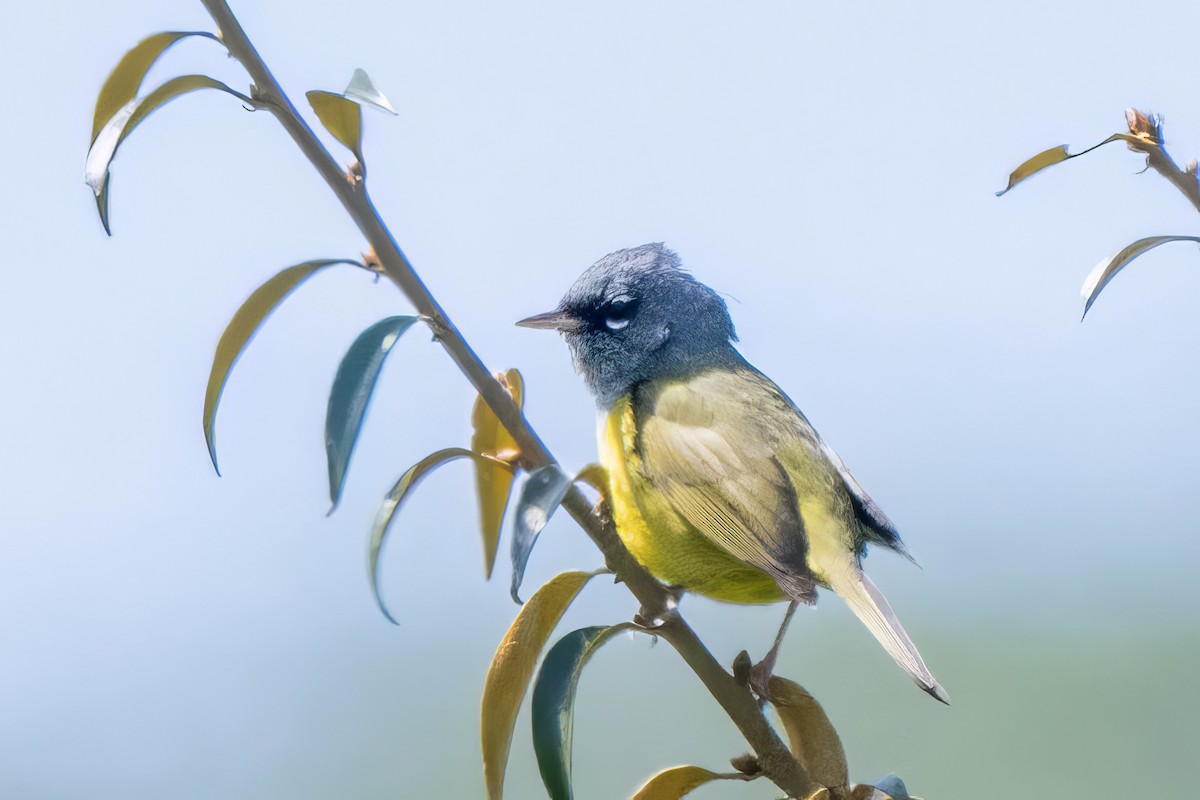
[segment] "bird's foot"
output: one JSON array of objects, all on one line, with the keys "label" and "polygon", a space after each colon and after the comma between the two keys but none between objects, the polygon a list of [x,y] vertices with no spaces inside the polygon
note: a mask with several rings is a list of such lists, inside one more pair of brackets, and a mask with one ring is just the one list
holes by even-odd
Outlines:
[{"label": "bird's foot", "polygon": [[769,686],[775,666],[777,651],[772,650],[767,657],[750,667],[748,675],[748,685],[752,692],[757,696],[760,707],[766,703],[769,697]]},{"label": "bird's foot", "polygon": [[677,613],[678,605],[684,590],[682,586],[667,586],[660,602],[653,605],[643,605],[633,619],[635,623],[645,628],[651,629],[659,627],[669,618]]}]

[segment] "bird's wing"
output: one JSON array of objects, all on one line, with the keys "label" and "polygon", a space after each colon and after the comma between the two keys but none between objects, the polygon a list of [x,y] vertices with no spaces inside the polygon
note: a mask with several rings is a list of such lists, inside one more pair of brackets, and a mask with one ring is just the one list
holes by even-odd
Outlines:
[{"label": "bird's wing", "polygon": [[745,402],[745,375],[716,370],[684,382],[659,385],[635,402],[637,418],[637,445],[645,478],[669,499],[678,512],[703,535],[734,556],[769,573],[791,598],[810,603],[815,600],[814,580],[806,562],[808,543],[793,482],[773,451],[773,434],[763,423],[762,409]]},{"label": "bird's wing", "polygon": [[823,457],[836,472],[841,485],[849,499],[853,513],[868,538],[899,553],[911,561],[916,562],[901,540],[898,532],[892,522],[867,493],[847,467],[841,458],[819,435],[799,408],[779,389],[779,394],[796,414],[805,432],[803,438],[810,442],[814,442]]}]

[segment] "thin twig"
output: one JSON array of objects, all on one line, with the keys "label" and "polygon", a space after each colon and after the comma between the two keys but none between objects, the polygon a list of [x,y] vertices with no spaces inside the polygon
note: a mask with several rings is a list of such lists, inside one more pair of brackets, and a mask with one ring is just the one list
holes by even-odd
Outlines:
[{"label": "thin twig", "polygon": [[[243,65],[254,83],[253,96],[273,113],[342,203],[366,239],[387,276],[394,281],[419,313],[431,319],[439,331],[439,342],[520,446],[522,467],[530,469],[554,463],[554,459],[513,402],[509,393],[483,364],[424,285],[376,211],[368,195],[364,182],[351,182],[299,113],[268,69],[224,0],[201,0],[218,27],[220,37],[234,57]],[[818,788],[768,723],[751,693],[722,668],[678,612],[669,613],[658,632],[676,649],[737,726],[756,753],[764,774],[791,797],[806,797]],[[592,506],[581,491],[572,484],[562,504],[600,549],[607,564],[646,609],[669,608],[670,593],[629,554],[610,521],[592,513]]]}]

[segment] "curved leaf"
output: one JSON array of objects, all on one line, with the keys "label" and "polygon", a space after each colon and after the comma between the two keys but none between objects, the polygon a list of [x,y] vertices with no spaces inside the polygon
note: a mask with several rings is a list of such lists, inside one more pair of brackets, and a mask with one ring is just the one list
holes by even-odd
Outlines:
[{"label": "curved leaf", "polygon": [[[678,800],[697,788],[714,780],[729,779],[735,776],[718,774],[703,768],[692,766],[678,766],[661,771],[648,780],[629,800]],[[743,775],[737,778],[745,780]]]},{"label": "curved leaf", "polygon": [[362,114],[360,105],[342,95],[322,90],[313,90],[306,93],[309,102],[321,123],[336,139],[353,153],[360,164],[363,162],[361,147],[362,133]]},{"label": "curved leaf", "polygon": [[1157,236],[1140,239],[1130,244],[1113,256],[1101,262],[1089,273],[1081,290],[1081,294],[1086,300],[1083,316],[1084,318],[1101,292],[1115,276],[1122,269],[1139,256],[1163,244],[1179,241],[1200,242],[1200,237],[1179,235],[1172,236]]},{"label": "curved leaf", "polygon": [[921,800],[909,794],[903,781],[896,774],[890,774],[875,785],[865,784],[857,784],[850,793],[851,800]]},{"label": "curved leaf", "polygon": [[95,108],[91,141],[94,142],[104,124],[129,102],[135,98],[145,76],[156,61],[167,49],[182,39],[194,36],[204,37],[220,43],[220,39],[208,31],[189,31],[185,32],[161,32],[145,38],[126,53],[111,72],[98,94]]},{"label": "curved leaf", "polygon": [[849,780],[846,757],[839,737],[819,703],[799,684],[778,676],[772,676],[768,685],[768,698],[780,716],[793,754],[815,782],[821,786],[836,788],[846,786]]},{"label": "curved leaf", "polygon": [[361,104],[373,107],[394,115],[399,114],[387,98],[375,86],[367,73],[360,68],[356,68],[344,93],[345,97]]},{"label": "curved leaf", "polygon": [[328,401],[325,434],[330,485],[331,513],[337,505],[344,485],[347,470],[371,395],[386,357],[395,343],[419,318],[414,316],[393,316],[375,323],[362,332],[350,347],[339,365]]},{"label": "curved leaf", "polygon": [[430,454],[406,471],[385,498],[378,511],[372,530],[369,548],[369,576],[373,594],[381,611],[389,621],[398,624],[387,608],[379,589],[379,557],[387,532],[396,513],[410,490],[415,486],[432,470],[448,462],[462,458],[470,458],[485,461],[496,468],[512,471],[511,465],[463,448],[451,447]]},{"label": "curved leaf", "polygon": [[1115,134],[1100,143],[1075,154],[1069,154],[1067,145],[1061,145],[1042,151],[1019,165],[1010,175],[1007,186],[1002,190],[995,193],[997,197],[1004,195],[1018,184],[1035,174],[1049,167],[1067,160],[1083,155],[1111,142],[1131,138],[1129,134]]},{"label": "curved leaf", "polygon": [[488,672],[483,692],[481,720],[481,736],[486,788],[488,800],[500,800],[516,720],[539,656],[553,630],[566,610],[584,586],[597,573],[567,572],[556,576],[540,588],[522,608],[497,649]]},{"label": "curved leaf", "polygon": [[220,474],[215,449],[215,418],[223,390],[233,366],[250,340],[266,318],[290,293],[315,272],[334,264],[349,264],[362,267],[358,262],[342,259],[321,259],[302,263],[283,270],[254,291],[235,313],[218,342],[206,389],[203,414],[203,428],[208,449],[215,470]]},{"label": "curved leaf", "polygon": [[519,589],[530,554],[539,534],[561,502],[571,484],[571,480],[555,463],[535,470],[529,474],[524,484],[517,504],[511,554],[513,571],[510,594],[515,602],[520,603]]},{"label": "curved leaf", "polygon": [[[490,579],[493,569],[504,517],[511,491],[514,474],[497,471],[477,462],[476,469],[476,485],[479,504],[481,531],[484,546],[485,576]],[[472,414],[473,435],[471,441],[471,449],[476,452],[493,456],[511,463],[519,452],[516,442],[480,395],[476,400]],[[504,372],[502,382],[511,394],[518,409],[523,408],[524,390],[522,377],[518,370],[512,369]]]},{"label": "curved leaf", "polygon": [[108,220],[107,185],[111,163],[121,143],[149,114],[173,99],[196,90],[208,88],[223,91],[253,105],[254,101],[217,80],[203,75],[186,75],[169,80],[142,98],[130,100],[112,115],[96,134],[86,159],[85,180],[95,193],[99,213],[106,233],[111,233]]},{"label": "curved leaf", "polygon": [[571,632],[558,641],[546,655],[534,686],[532,701],[533,744],[543,782],[552,800],[572,800],[571,769],[574,701],[582,669],[597,650],[617,633],[634,628],[629,622],[612,626],[593,626]]}]

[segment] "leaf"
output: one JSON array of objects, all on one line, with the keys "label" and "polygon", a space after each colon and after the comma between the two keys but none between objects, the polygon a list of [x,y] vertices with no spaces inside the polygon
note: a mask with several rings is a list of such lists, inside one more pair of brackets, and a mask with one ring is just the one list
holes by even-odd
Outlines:
[{"label": "leaf", "polygon": [[[480,522],[484,548],[485,576],[491,578],[504,516],[510,495],[514,474],[499,472],[477,462],[476,469],[476,485],[479,502]],[[470,446],[473,451],[494,456],[502,460],[513,462],[519,450],[516,442],[480,395],[476,400],[472,413],[473,433]],[[502,382],[511,394],[518,409],[523,408],[524,390],[522,377],[518,370],[512,369],[504,373]]]},{"label": "leaf", "polygon": [[662,771],[651,777],[629,800],[678,800],[697,788],[714,780],[728,779],[732,776],[718,774],[697,766],[677,766]]},{"label": "leaf", "polygon": [[512,584],[510,592],[514,602],[521,603],[519,589],[530,554],[539,534],[561,502],[571,484],[571,480],[555,463],[531,471],[523,485],[516,509],[511,555],[513,566]]},{"label": "leaf", "polygon": [[920,798],[910,796],[904,783],[896,774],[890,774],[875,785],[865,784],[859,784],[854,787],[850,795],[851,800],[920,800]]},{"label": "leaf", "polygon": [[203,75],[186,75],[169,80],[142,98],[130,100],[112,115],[96,134],[87,156],[85,168],[85,179],[95,194],[99,213],[106,232],[111,234],[108,219],[107,186],[111,163],[121,143],[149,114],[168,102],[184,94],[201,89],[210,88],[226,92],[253,106],[254,101],[217,80]]},{"label": "leaf", "polygon": [[593,626],[571,632],[558,641],[546,655],[534,686],[532,701],[533,744],[543,782],[552,800],[568,800],[572,799],[571,771],[574,701],[582,669],[593,654],[617,633],[634,628],[629,622],[611,626]]},{"label": "leaf", "polygon": [[510,471],[514,468],[505,462],[458,447],[452,447],[437,451],[427,456],[404,473],[385,498],[378,511],[372,530],[369,548],[369,576],[372,590],[381,611],[389,621],[398,624],[387,608],[379,590],[379,555],[392,520],[409,491],[414,487],[432,470],[448,462],[462,458],[471,458],[477,461],[484,460],[496,468]]},{"label": "leaf", "polygon": [[347,468],[359,434],[368,403],[384,361],[395,342],[420,318],[413,316],[393,316],[373,324],[361,333],[350,347],[339,365],[328,401],[325,434],[330,485],[331,513],[338,504],[345,481]]},{"label": "leaf", "polygon": [[1061,145],[1041,152],[1022,163],[1011,173],[1006,188],[995,193],[997,197],[1004,195],[1020,182],[1049,167],[1062,162],[1085,154],[1114,141],[1130,139],[1129,134],[1115,134],[1100,143],[1075,154],[1069,154],[1066,145]]},{"label": "leaf", "polygon": [[298,286],[317,271],[334,264],[349,264],[362,267],[358,262],[342,259],[323,259],[305,262],[283,270],[254,291],[235,313],[218,342],[206,389],[203,414],[203,428],[208,449],[215,470],[220,474],[215,449],[215,418],[223,390],[233,366],[266,317]]},{"label": "leaf", "polygon": [[367,73],[359,67],[354,72],[350,81],[344,93],[345,97],[365,105],[380,109],[393,115],[399,114],[389,101],[375,86]]},{"label": "leaf", "polygon": [[1060,145],[1041,152],[1022,163],[1011,173],[1006,188],[997,192],[995,196],[1001,196],[1011,189],[1019,182],[1048,167],[1069,159],[1069,155],[1067,145]]},{"label": "leaf", "polygon": [[819,703],[799,684],[778,676],[772,676],[768,685],[768,698],[780,716],[793,754],[817,784],[826,787],[843,787],[849,783],[846,757],[839,737]]},{"label": "leaf", "polygon": [[363,162],[361,146],[362,140],[362,113],[360,105],[342,95],[322,90],[314,90],[306,93],[309,103],[324,127],[342,144],[352,151],[359,163]]},{"label": "leaf", "polygon": [[165,32],[152,35],[144,39],[127,52],[109,75],[97,96],[91,138],[94,143],[101,129],[118,111],[135,98],[143,80],[151,67],[166,50],[179,41],[187,37],[198,36],[220,42],[218,37],[208,31],[190,31],[186,32]]},{"label": "leaf", "polygon": [[1083,316],[1084,318],[1101,292],[1122,268],[1141,255],[1163,244],[1179,241],[1200,242],[1200,237],[1176,235],[1174,236],[1157,236],[1140,239],[1130,244],[1113,256],[1100,262],[1088,275],[1081,290],[1081,294],[1086,300]]},{"label": "leaf", "polygon": [[522,608],[497,649],[488,672],[483,692],[481,722],[481,734],[485,779],[488,800],[500,800],[516,720],[539,656],[553,630],[566,610],[584,586],[597,573],[567,572],[558,575],[541,587]]},{"label": "leaf", "polygon": [[592,463],[587,465],[574,476],[574,482],[582,482],[596,490],[604,500],[609,492],[609,476],[607,470],[600,464]]}]

